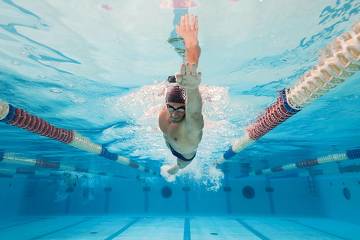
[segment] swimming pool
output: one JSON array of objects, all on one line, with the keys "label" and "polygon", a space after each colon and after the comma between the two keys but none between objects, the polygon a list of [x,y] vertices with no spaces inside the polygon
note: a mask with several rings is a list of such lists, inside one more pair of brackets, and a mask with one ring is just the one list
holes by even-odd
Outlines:
[{"label": "swimming pool", "polygon": [[[358,52],[350,48],[359,41],[355,25],[359,20],[360,2],[355,0],[339,1],[302,1],[269,0],[249,1],[223,0],[215,2],[183,0],[123,1],[40,1],[35,2],[3,0],[0,4],[0,132],[0,207],[0,238],[5,239],[216,239],[359,239],[360,159],[360,96]],[[195,160],[178,175],[175,182],[167,182],[159,174],[160,165],[175,162],[158,127],[158,114],[164,103],[164,87],[167,77],[178,71],[184,52],[183,44],[174,31],[181,16],[191,12],[199,17],[199,40],[202,51],[199,68],[202,73],[201,93],[203,98],[204,132]],[[331,84],[313,80],[325,67],[332,73]],[[334,62],[340,52],[349,60],[350,64],[336,68],[341,62]],[[331,42],[335,55],[324,50]],[[343,42],[336,44],[337,36],[343,36]]]}]

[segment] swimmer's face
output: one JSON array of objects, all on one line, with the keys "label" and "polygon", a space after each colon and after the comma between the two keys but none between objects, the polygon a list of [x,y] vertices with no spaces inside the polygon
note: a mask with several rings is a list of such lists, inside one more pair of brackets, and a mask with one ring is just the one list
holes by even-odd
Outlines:
[{"label": "swimmer's face", "polygon": [[185,115],[185,104],[181,103],[176,103],[168,102],[166,105],[169,113],[171,122],[176,123],[180,122],[184,119]]}]

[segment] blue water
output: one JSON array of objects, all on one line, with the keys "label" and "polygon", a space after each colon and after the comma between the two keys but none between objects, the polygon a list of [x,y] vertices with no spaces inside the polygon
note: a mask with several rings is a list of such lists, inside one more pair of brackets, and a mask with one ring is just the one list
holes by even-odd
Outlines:
[{"label": "blue water", "polygon": [[[234,0],[204,1],[196,0],[192,8],[174,10],[166,6],[173,1],[160,0],[86,1],[21,1],[1,0],[0,5],[0,99],[42,118],[59,127],[75,130],[113,152],[131,159],[157,171],[163,163],[173,163],[174,159],[165,144],[157,123],[157,114],[163,103],[165,78],[178,71],[181,60],[181,42],[168,43],[168,39],[174,36],[174,26],[180,15],[189,12],[199,16],[200,31],[199,39],[202,50],[199,68],[202,73],[202,90],[205,124],[204,135],[194,162],[171,183],[60,143],[5,124],[0,122],[0,151],[6,153],[13,153],[20,157],[56,162],[92,172],[103,172],[114,177],[73,173],[53,175],[49,170],[35,169],[37,174],[0,174],[0,239],[314,239],[360,239],[360,225],[360,163],[358,159],[326,164],[307,169],[253,177],[247,176],[250,171],[272,167],[360,148],[360,73],[355,74],[342,84],[308,106],[221,166],[215,164],[233,140],[242,136],[246,127],[268,106],[275,101],[279,91],[293,84],[316,63],[321,50],[337,36],[350,29],[353,24],[360,20],[360,1],[353,0],[293,1],[280,0],[238,1]],[[32,167],[0,162],[1,172]]]}]

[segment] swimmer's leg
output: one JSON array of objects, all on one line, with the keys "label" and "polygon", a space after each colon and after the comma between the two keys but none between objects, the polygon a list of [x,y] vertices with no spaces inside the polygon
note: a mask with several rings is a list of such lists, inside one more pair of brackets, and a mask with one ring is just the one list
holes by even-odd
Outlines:
[{"label": "swimmer's leg", "polygon": [[161,174],[166,180],[170,182],[175,181],[176,176],[175,176],[178,172],[179,170],[184,168],[192,162],[190,161],[185,161],[178,158],[177,160],[177,164],[171,165],[163,165],[161,168]]},{"label": "swimmer's leg", "polygon": [[172,166],[168,169],[167,170],[168,174],[173,175],[177,174],[177,173],[179,170],[184,168],[192,162],[190,161],[185,161],[178,158],[177,160],[177,164],[176,164]]},{"label": "swimmer's leg", "polygon": [[179,170],[178,166],[177,164],[173,165],[166,165],[168,164],[161,166],[161,170],[160,173],[161,175],[166,181],[171,182],[175,181],[176,177],[175,175]]},{"label": "swimmer's leg", "polygon": [[180,167],[179,168],[178,164],[176,164],[172,166],[167,170],[168,174],[173,175],[174,175],[179,171]]},{"label": "swimmer's leg", "polygon": [[191,163],[191,159],[190,161],[185,161],[181,159],[177,158],[177,165],[179,169],[182,169],[189,165]]}]

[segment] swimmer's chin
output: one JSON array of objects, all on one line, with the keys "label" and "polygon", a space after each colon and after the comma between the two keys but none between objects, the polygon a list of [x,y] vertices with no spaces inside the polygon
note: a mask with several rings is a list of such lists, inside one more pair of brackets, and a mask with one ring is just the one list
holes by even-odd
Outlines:
[{"label": "swimmer's chin", "polygon": [[169,120],[173,123],[178,123],[182,122],[184,118],[172,118]]}]

